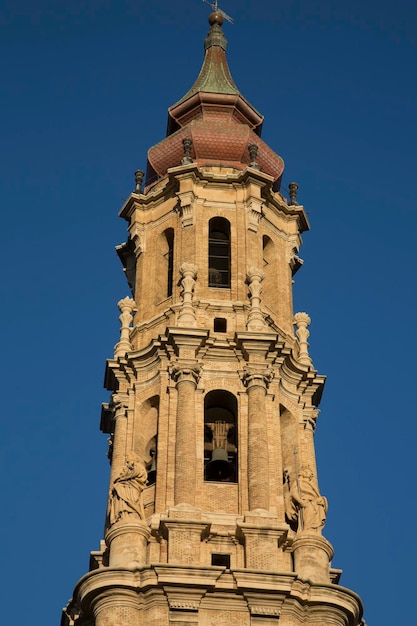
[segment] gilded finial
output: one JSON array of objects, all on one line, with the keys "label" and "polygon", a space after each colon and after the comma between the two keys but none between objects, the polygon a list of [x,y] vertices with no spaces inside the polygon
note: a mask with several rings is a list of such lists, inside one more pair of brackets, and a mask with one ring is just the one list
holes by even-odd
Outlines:
[{"label": "gilded finial", "polygon": [[208,0],[202,0],[206,3],[213,9],[213,13],[211,13],[208,19],[210,26],[217,24],[221,26],[225,20],[233,24],[233,19],[222,10],[218,6],[218,0],[214,0],[211,2]]}]

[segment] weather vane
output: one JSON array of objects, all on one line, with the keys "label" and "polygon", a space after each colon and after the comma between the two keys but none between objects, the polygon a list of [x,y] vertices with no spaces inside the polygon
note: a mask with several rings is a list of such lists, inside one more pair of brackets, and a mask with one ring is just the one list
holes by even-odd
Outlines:
[{"label": "weather vane", "polygon": [[213,11],[216,12],[220,13],[223,17],[224,19],[233,24],[233,20],[234,21],[231,17],[218,7],[218,0],[213,0],[213,3],[208,0],[204,0],[202,1],[208,4],[208,5],[212,7]]}]

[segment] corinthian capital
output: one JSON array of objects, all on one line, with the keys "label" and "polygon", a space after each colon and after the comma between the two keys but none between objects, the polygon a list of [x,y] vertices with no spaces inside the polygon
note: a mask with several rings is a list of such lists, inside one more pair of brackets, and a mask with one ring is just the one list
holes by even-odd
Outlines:
[{"label": "corinthian capital", "polygon": [[113,393],[111,400],[111,407],[113,410],[115,418],[125,416],[125,412],[128,406],[128,402],[127,397],[123,394],[117,393]]},{"label": "corinthian capital", "polygon": [[260,386],[266,390],[271,382],[274,376],[274,372],[268,368],[264,369],[260,369],[248,367],[244,369],[242,379],[243,383],[249,390],[251,387]]},{"label": "corinthian capital", "polygon": [[171,375],[174,380],[177,384],[184,381],[188,381],[192,382],[197,385],[201,376],[201,365],[197,363],[176,363],[171,366]]}]

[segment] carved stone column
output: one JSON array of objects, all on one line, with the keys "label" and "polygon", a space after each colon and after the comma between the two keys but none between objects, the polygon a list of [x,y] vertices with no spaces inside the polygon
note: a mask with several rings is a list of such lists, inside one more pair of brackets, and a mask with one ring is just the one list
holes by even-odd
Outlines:
[{"label": "carved stone column", "polygon": [[112,399],[112,404],[114,415],[114,429],[112,451],[110,485],[112,485],[116,476],[121,472],[125,462],[126,456],[127,430],[127,396],[125,397],[121,394],[113,394]]},{"label": "carved stone column", "polygon": [[303,312],[295,313],[294,319],[294,323],[297,327],[296,334],[298,340],[299,346],[299,355],[298,359],[300,363],[307,365],[312,365],[312,361],[308,353],[308,347],[309,345],[307,340],[310,334],[307,327],[311,324],[311,320],[307,313]]},{"label": "carved stone column", "polygon": [[316,476],[317,474],[316,461],[315,457],[314,436],[317,418],[319,412],[318,409],[306,408],[303,412],[303,417],[302,446],[300,452],[302,456],[303,462],[302,464],[306,464],[310,466]]},{"label": "carved stone column", "polygon": [[130,341],[130,335],[131,325],[133,318],[133,313],[136,309],[136,303],[132,298],[126,297],[118,302],[118,307],[121,312],[119,319],[121,323],[120,335],[120,339],[115,348],[115,358],[122,357],[133,348]]},{"label": "carved stone column", "polygon": [[261,283],[264,278],[262,271],[251,266],[247,274],[247,282],[249,287],[251,304],[251,310],[248,316],[247,323],[247,329],[250,331],[263,331],[267,328],[264,319],[260,306],[262,289]]},{"label": "carved stone column", "polygon": [[194,505],[195,501],[196,450],[195,403],[195,391],[200,375],[200,368],[196,363],[190,364],[175,364],[172,369],[172,375],[176,383],[177,395],[176,430],[174,497],[175,504],[186,503]]},{"label": "carved stone column", "polygon": [[334,553],[331,544],[323,537],[318,535],[306,533],[302,533],[301,535],[297,536],[293,543],[294,565],[294,570],[301,579],[310,580],[315,583],[321,583],[330,584],[330,563]]},{"label": "carved stone column", "polygon": [[248,475],[249,507],[251,511],[259,508],[268,510],[269,506],[269,483],[268,479],[269,471],[267,424],[266,405],[265,401],[267,389],[273,375],[272,371],[256,369],[252,367],[245,370],[243,381],[247,388],[248,400]]},{"label": "carved stone column", "polygon": [[150,535],[150,531],[145,522],[135,521],[131,523],[115,524],[106,532],[105,540],[110,549],[109,564],[110,567],[137,567],[146,564],[147,547]]},{"label": "carved stone column", "polygon": [[190,263],[183,263],[180,268],[180,273],[182,277],[181,283],[182,285],[182,298],[183,300],[180,312],[178,318],[178,326],[187,327],[196,327],[196,323],[197,323],[195,311],[192,304],[193,293],[197,275],[197,265]]}]

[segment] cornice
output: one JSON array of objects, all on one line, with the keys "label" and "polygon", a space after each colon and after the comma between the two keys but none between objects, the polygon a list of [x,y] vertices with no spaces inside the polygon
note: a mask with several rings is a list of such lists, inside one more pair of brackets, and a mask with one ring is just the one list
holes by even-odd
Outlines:
[{"label": "cornice", "polygon": [[[93,604],[104,597],[117,602],[120,595],[136,593],[137,604],[143,606],[144,596],[146,605],[153,599],[158,604],[162,603],[161,590],[163,589],[171,608],[198,610],[203,593],[210,592],[205,597],[204,605],[218,608],[220,600],[235,602],[236,592],[240,592],[245,600],[251,613],[255,615],[296,615],[300,618],[321,616],[322,621],[330,614],[336,614],[345,620],[346,626],[357,626],[362,618],[363,610],[361,600],[355,592],[336,584],[318,583],[299,579],[295,573],[279,572],[262,572],[255,570],[237,568],[229,571],[229,584],[220,583],[226,568],[221,567],[191,566],[182,566],[171,564],[157,564],[135,569],[120,568],[100,568],[86,574],[77,584],[74,591],[74,600],[88,614]],[[186,606],[188,590],[191,595],[188,599],[191,604]]]},{"label": "cornice", "polygon": [[283,201],[281,195],[271,189],[266,188],[264,198],[268,202],[270,207],[274,207],[277,211],[282,212],[287,216],[296,218],[298,222],[300,232],[304,232],[310,230],[310,225],[303,206],[301,205],[290,205]]},{"label": "cornice", "polygon": [[145,193],[138,193],[133,191],[121,208],[118,215],[124,219],[129,220],[136,209],[148,209],[153,206],[157,206],[166,199],[167,196],[175,197],[176,186],[179,185],[174,177],[168,176],[164,176],[148,191]]},{"label": "cornice", "polygon": [[304,394],[309,388],[312,404],[317,407],[320,403],[326,377],[318,374],[316,370],[310,366],[301,363],[295,358],[292,352],[283,360],[281,371],[281,384],[288,393],[293,394],[294,386],[300,395]]}]

